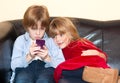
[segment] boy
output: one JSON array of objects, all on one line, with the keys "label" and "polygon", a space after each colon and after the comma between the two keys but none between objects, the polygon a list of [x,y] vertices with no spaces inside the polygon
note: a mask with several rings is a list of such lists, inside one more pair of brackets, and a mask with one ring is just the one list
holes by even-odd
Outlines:
[{"label": "boy", "polygon": [[[46,33],[48,29],[49,21],[49,14],[47,8],[44,6],[32,5],[34,6],[30,6],[26,11],[24,15],[23,22],[24,28],[25,26],[26,33],[22,35],[17,38],[14,44],[12,57],[11,66],[13,73],[11,78],[11,82],[18,83],[54,83],[53,76],[53,72],[55,67],[60,63],[64,61],[63,55],[62,52],[58,52],[58,51],[62,51],[54,44],[52,39],[48,37]],[[45,40],[45,44],[42,48],[36,44],[36,40],[37,40],[40,39]]]}]

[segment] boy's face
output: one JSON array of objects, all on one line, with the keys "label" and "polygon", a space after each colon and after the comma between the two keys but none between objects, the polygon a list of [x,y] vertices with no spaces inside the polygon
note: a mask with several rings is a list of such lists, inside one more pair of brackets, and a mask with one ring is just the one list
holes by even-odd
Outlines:
[{"label": "boy's face", "polygon": [[29,34],[32,39],[32,40],[41,39],[42,39],[42,38],[44,35],[45,31],[45,27],[41,27],[41,23],[42,22],[38,21],[36,26],[29,27],[28,30]]}]

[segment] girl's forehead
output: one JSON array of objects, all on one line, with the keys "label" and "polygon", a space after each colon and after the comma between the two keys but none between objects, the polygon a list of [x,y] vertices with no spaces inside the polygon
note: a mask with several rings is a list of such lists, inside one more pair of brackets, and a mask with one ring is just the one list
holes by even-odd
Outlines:
[{"label": "girl's forehead", "polygon": [[59,27],[55,28],[51,28],[51,30],[52,34],[57,35],[61,34],[65,34],[66,33],[66,29]]}]

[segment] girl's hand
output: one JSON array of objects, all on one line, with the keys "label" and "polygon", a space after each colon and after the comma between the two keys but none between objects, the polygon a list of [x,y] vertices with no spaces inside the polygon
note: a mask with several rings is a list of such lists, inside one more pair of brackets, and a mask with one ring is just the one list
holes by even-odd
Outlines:
[{"label": "girl's hand", "polygon": [[96,50],[86,50],[81,52],[83,53],[80,55],[84,56],[95,55],[99,55],[100,52]]},{"label": "girl's hand", "polygon": [[94,56],[93,55],[99,56],[105,60],[106,62],[106,56],[102,53],[96,50],[85,50],[87,51],[82,51],[81,57],[82,56],[92,56],[90,55]]}]

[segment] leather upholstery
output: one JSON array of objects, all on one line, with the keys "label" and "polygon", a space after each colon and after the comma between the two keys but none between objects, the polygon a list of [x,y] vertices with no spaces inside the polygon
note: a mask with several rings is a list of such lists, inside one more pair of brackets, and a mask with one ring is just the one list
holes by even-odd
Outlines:
[{"label": "leather upholstery", "polygon": [[[101,21],[86,19],[78,18],[74,18],[70,17],[70,18],[73,22],[77,28],[81,37],[84,37],[89,39],[90,40],[97,46],[101,49],[108,54],[108,64],[113,68],[118,68],[120,71],[120,44],[119,46],[120,39],[120,35],[119,37],[120,31],[120,20],[108,21]],[[12,20],[1,22],[0,23],[0,83],[8,83],[11,75],[11,70],[10,66],[11,56],[12,52],[13,44],[16,38],[17,37],[25,32],[25,31],[22,25],[22,19],[18,19],[16,20]],[[55,17],[51,17],[52,20]]]}]

